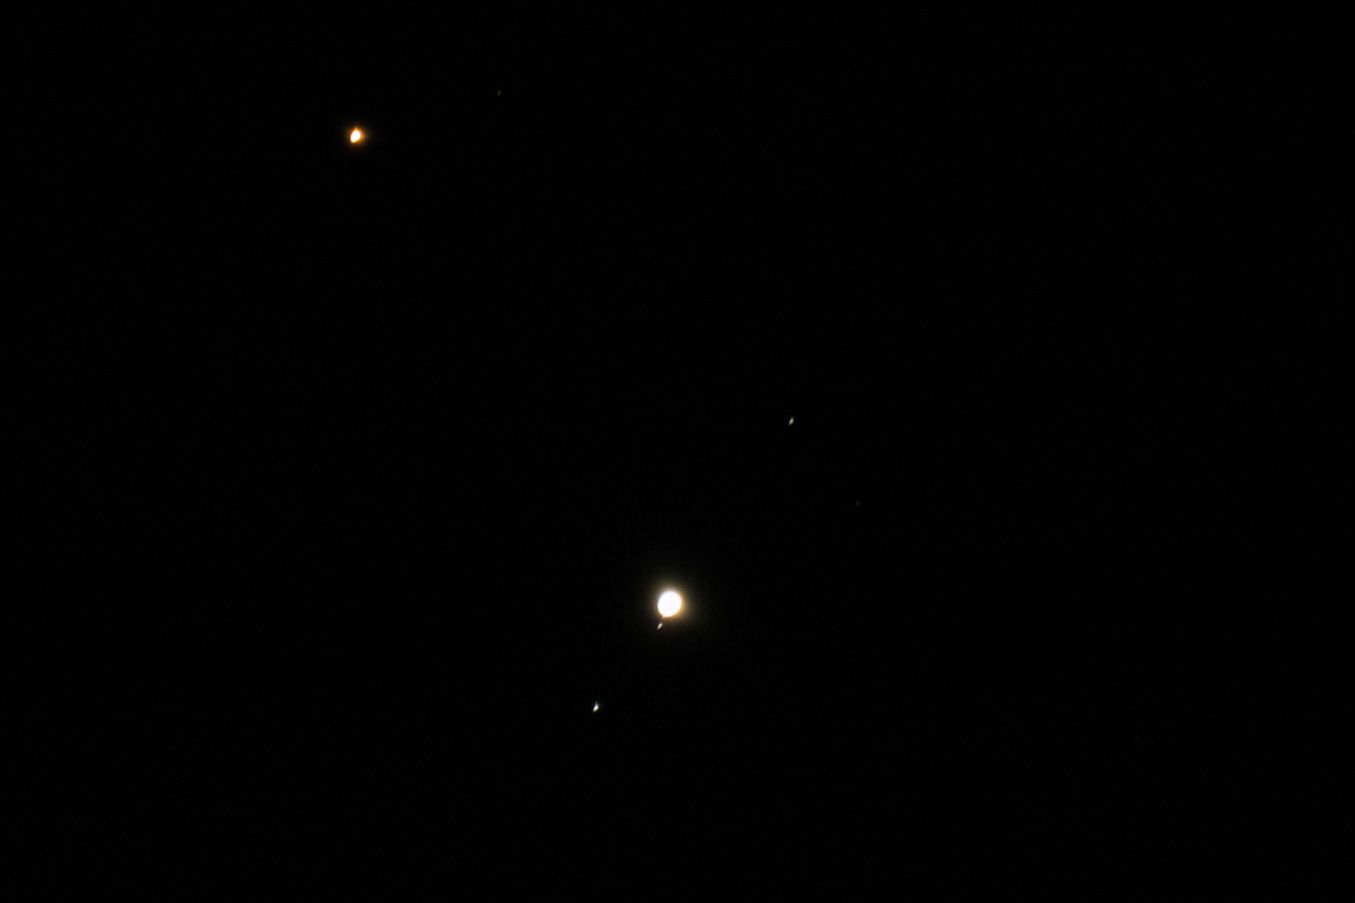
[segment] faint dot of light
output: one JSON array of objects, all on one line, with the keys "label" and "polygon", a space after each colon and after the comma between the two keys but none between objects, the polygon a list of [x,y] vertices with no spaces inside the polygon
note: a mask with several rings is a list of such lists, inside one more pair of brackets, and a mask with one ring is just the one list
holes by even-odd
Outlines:
[{"label": "faint dot of light", "polygon": [[501,96],[502,94],[502,90],[500,89],[496,91],[496,96]]},{"label": "faint dot of light", "polygon": [[671,589],[661,594],[658,600],[658,609],[661,616],[665,618],[669,618],[678,614],[681,610],[683,603],[681,595]]},{"label": "faint dot of light", "polygon": [[795,420],[794,416],[790,417],[788,421],[788,425],[793,425],[795,421]]},{"label": "faint dot of light", "polygon": [[349,138],[350,143],[355,145],[361,143],[365,140],[365,134],[361,128],[355,127],[350,131]]},{"label": "faint dot of light", "polygon": [[600,705],[597,701],[593,704],[592,711],[593,713],[597,713],[600,709]]},{"label": "faint dot of light", "polygon": [[656,629],[662,629],[663,625],[663,621],[659,622]]}]

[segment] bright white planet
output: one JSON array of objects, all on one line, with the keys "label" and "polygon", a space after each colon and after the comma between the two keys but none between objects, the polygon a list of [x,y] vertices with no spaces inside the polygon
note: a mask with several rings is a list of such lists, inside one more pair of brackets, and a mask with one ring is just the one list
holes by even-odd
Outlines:
[{"label": "bright white planet", "polygon": [[669,590],[662,593],[658,600],[658,610],[661,616],[665,618],[669,618],[678,614],[682,608],[683,602],[681,595],[675,591]]},{"label": "bright white planet", "polygon": [[355,127],[350,131],[349,140],[351,144],[360,144],[365,138],[365,134],[361,128]]}]

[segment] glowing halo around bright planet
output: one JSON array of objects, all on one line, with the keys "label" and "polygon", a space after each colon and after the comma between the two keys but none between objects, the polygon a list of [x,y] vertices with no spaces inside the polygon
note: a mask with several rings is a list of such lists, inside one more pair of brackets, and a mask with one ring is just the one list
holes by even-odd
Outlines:
[{"label": "glowing halo around bright planet", "polygon": [[668,590],[660,594],[657,605],[659,613],[663,618],[670,618],[679,614],[683,605],[683,600],[681,595],[675,591]]}]

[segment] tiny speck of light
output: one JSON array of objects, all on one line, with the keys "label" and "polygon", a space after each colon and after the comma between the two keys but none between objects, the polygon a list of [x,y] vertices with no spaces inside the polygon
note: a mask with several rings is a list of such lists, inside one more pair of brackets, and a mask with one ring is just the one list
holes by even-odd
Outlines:
[{"label": "tiny speck of light", "polygon": [[366,136],[362,128],[354,127],[350,132],[348,137],[351,144],[357,145],[363,142]]},{"label": "tiny speck of light", "polygon": [[595,713],[599,712],[600,708],[600,704],[595,701],[592,707],[592,712]]},{"label": "tiny speck of light", "polygon": [[789,418],[788,422],[788,426],[793,426],[795,422],[795,418],[793,416]]},{"label": "tiny speck of light", "polygon": [[675,591],[669,590],[661,594],[658,600],[658,611],[663,618],[670,618],[676,616],[681,610],[683,603],[681,595]]}]

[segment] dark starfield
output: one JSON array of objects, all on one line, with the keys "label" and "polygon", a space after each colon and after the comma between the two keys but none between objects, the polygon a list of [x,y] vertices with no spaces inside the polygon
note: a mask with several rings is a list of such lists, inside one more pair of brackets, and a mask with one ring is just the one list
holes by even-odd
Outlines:
[{"label": "dark starfield", "polygon": [[[1246,172],[1265,165],[1265,147],[1239,140],[1227,166],[1214,151],[1220,124],[1256,97],[1163,35],[1117,22],[1045,24],[911,17],[888,23],[782,17],[721,23],[691,14],[514,13],[406,18],[375,11],[293,24],[153,22],[131,28],[83,95],[99,115],[80,120],[92,186],[34,228],[34,258],[64,295],[45,312],[41,473],[58,557],[50,593],[67,662],[53,684],[68,713],[51,746],[69,791],[99,816],[70,816],[65,851],[137,872],[141,889],[184,899],[227,885],[296,896],[318,886],[361,889],[366,899],[510,899],[536,887],[646,901],[680,888],[739,899],[804,887],[817,900],[914,891],[932,900],[975,886],[1023,900],[1074,887],[1081,899],[1202,899],[1217,832],[1254,804],[1260,719],[1285,707],[1266,692],[1273,665],[1233,644],[1282,575],[1249,551],[1273,492],[1256,450],[1289,407],[1247,337],[1269,330],[1265,314],[1200,306],[1262,281]],[[685,609],[658,629],[657,597],[672,587]]]}]

